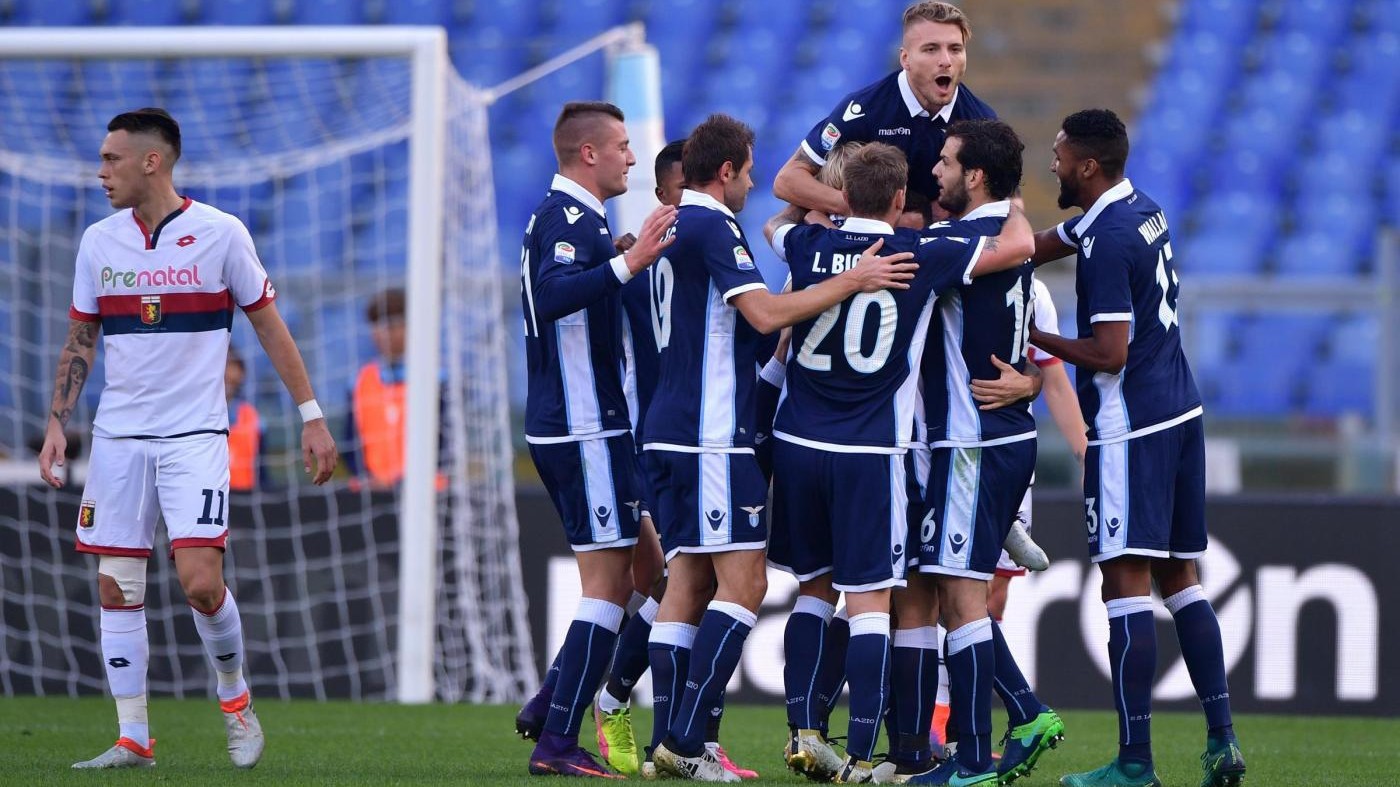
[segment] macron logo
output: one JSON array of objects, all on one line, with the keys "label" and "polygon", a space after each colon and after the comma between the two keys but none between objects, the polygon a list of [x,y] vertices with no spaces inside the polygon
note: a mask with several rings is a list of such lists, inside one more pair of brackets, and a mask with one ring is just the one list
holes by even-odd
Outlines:
[{"label": "macron logo", "polygon": [[844,122],[849,122],[864,116],[865,114],[863,107],[858,103],[852,100],[848,105],[844,112],[842,117]]},{"label": "macron logo", "polygon": [[578,221],[584,213],[579,209],[575,207],[566,207],[563,208],[568,225],[572,225]]},{"label": "macron logo", "polygon": [[1081,242],[1081,246],[1085,259],[1089,259],[1091,257],[1094,238],[1092,237],[1086,237]]}]

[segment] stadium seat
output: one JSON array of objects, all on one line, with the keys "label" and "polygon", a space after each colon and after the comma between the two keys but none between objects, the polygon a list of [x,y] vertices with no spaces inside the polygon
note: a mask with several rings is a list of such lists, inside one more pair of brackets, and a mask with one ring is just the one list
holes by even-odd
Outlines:
[{"label": "stadium seat", "polygon": [[696,43],[707,41],[716,26],[720,4],[711,0],[653,0],[645,17],[647,33],[662,54],[663,61],[679,49],[701,49]]},{"label": "stadium seat", "polygon": [[1173,242],[1174,264],[1183,275],[1200,276],[1241,276],[1258,274],[1263,264],[1263,254],[1270,240],[1263,228],[1251,228],[1241,223],[1238,227],[1226,230],[1207,230],[1181,236]]},{"label": "stadium seat", "polygon": [[1266,5],[1265,14],[1272,17],[1277,28],[1282,33],[1295,33],[1304,34],[1321,44],[1332,44],[1344,35],[1352,20],[1352,3],[1348,0],[1271,0]]},{"label": "stadium seat", "polygon": [[93,3],[89,0],[23,0],[15,4],[13,21],[17,24],[40,26],[81,26],[93,22]]},{"label": "stadium seat", "polygon": [[181,0],[106,0],[105,24],[140,26],[173,26],[183,24],[190,20],[188,12],[190,4]]},{"label": "stadium seat", "polygon": [[562,51],[625,22],[626,11],[625,4],[617,0],[571,0],[566,3],[558,3],[553,6],[556,18],[552,26],[558,51]]},{"label": "stadium seat", "polygon": [[1307,33],[1292,31],[1261,38],[1252,46],[1251,59],[1259,73],[1280,72],[1296,80],[1314,81],[1332,65],[1331,48],[1327,42]]},{"label": "stadium seat", "polygon": [[290,21],[295,23],[309,25],[352,25],[364,22],[362,3],[339,0],[297,0]]},{"label": "stadium seat", "polygon": [[1374,365],[1369,359],[1365,361],[1330,361],[1321,363],[1311,369],[1307,377],[1305,411],[1308,415],[1330,417],[1348,414],[1356,414],[1370,417],[1374,412]]},{"label": "stadium seat", "polygon": [[400,25],[438,25],[450,28],[454,26],[456,19],[452,8],[454,4],[435,0],[395,0],[384,4],[384,12],[380,20],[383,24]]},{"label": "stadium seat", "polygon": [[287,21],[278,17],[276,10],[277,4],[275,0],[221,0],[218,2],[203,4],[205,12],[204,22],[208,24],[221,25],[263,25],[274,24]]},{"label": "stadium seat", "polygon": [[1182,13],[1179,28],[1184,31],[1212,30],[1226,36],[1227,40],[1238,43],[1244,41],[1254,29],[1257,22],[1258,0],[1186,0],[1182,5]]},{"label": "stadium seat", "polygon": [[1197,210],[1194,217],[1197,230],[1203,232],[1219,232],[1226,233],[1248,227],[1256,228],[1265,233],[1272,233],[1276,229],[1278,221],[1276,200],[1271,193],[1249,190],[1249,183],[1236,184],[1231,188],[1206,193],[1197,202]]},{"label": "stadium seat", "polygon": [[1348,277],[1356,275],[1360,270],[1362,262],[1358,248],[1362,238],[1360,234],[1341,235],[1333,228],[1319,227],[1281,238],[1275,262],[1278,275],[1298,278],[1315,277]]},{"label": "stadium seat", "polygon": [[1349,157],[1353,167],[1366,171],[1371,170],[1379,161],[1390,146],[1394,131],[1386,116],[1353,108],[1320,118],[1316,128],[1316,148],[1322,151],[1336,151]]}]

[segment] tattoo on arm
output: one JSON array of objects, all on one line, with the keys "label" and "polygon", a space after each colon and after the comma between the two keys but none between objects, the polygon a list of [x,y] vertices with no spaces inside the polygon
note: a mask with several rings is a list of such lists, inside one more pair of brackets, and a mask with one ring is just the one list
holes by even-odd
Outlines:
[{"label": "tattoo on arm", "polygon": [[75,322],[70,328],[59,366],[51,414],[61,425],[66,427],[90,372],[89,364],[85,356],[91,353],[95,344],[97,323]]}]

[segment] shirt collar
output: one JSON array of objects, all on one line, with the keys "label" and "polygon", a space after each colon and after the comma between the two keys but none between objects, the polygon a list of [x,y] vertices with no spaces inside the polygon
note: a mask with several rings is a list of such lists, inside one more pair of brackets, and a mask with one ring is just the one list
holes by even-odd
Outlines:
[{"label": "shirt collar", "polygon": [[688,189],[682,191],[681,206],[689,205],[703,207],[721,212],[730,218],[734,218],[733,212],[725,205],[708,194]]},{"label": "shirt collar", "polygon": [[604,206],[596,197],[575,181],[561,174],[555,174],[551,184],[551,190],[562,192],[569,195],[594,211],[599,215],[606,218],[606,210]]},{"label": "shirt collar", "polygon": [[[907,71],[901,70],[897,78],[898,86],[906,107],[911,117],[929,116],[929,112],[922,106],[909,83]],[[942,120],[945,124],[950,122],[953,108],[961,91],[959,86],[948,104],[942,107],[934,117]]]},{"label": "shirt collar", "polygon": [[1081,236],[1092,224],[1104,209],[1114,202],[1124,199],[1133,194],[1134,188],[1129,179],[1125,177],[1117,184],[1102,194],[1085,214],[1083,218],[1075,227],[1075,233]]},{"label": "shirt collar", "polygon": [[894,235],[894,229],[886,222],[874,219],[855,217],[848,217],[839,229],[851,233],[877,235]]},{"label": "shirt collar", "polygon": [[1009,216],[1010,203],[1009,200],[1002,200],[984,204],[962,216],[960,221],[970,221],[983,218],[995,217],[996,218],[1005,218]]}]

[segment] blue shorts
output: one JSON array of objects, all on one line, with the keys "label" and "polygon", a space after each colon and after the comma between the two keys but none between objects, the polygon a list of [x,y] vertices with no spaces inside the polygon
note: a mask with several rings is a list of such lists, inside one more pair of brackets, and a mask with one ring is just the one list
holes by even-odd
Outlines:
[{"label": "blue shorts", "polygon": [[986,580],[994,575],[1004,542],[1035,469],[1037,440],[1026,440],[980,448],[938,447],[933,449],[927,501],[928,511],[921,525],[919,571]]},{"label": "blue shorts", "polygon": [[1084,484],[1087,539],[1092,560],[1097,562],[1125,555],[1193,559],[1205,553],[1207,542],[1204,508],[1205,486],[1204,437],[1202,419],[1197,417],[1167,429],[1116,443],[1087,447]]},{"label": "blue shorts", "polygon": [[831,572],[833,588],[848,592],[862,592],[904,585],[908,544],[905,457],[901,455],[833,452],[779,440],[774,447],[774,533],[768,556],[769,564],[804,581]]},{"label": "blue shorts", "polygon": [[647,508],[638,474],[632,435],[623,434],[610,437],[559,443],[528,445],[532,459],[564,525],[568,541],[575,552],[632,546],[638,541],[640,516]]},{"label": "blue shorts", "polygon": [[765,548],[768,536],[767,519],[768,486],[752,453],[692,453],[663,450],[648,450],[646,464],[655,498],[650,510],[668,560],[679,552],[705,553]]}]

